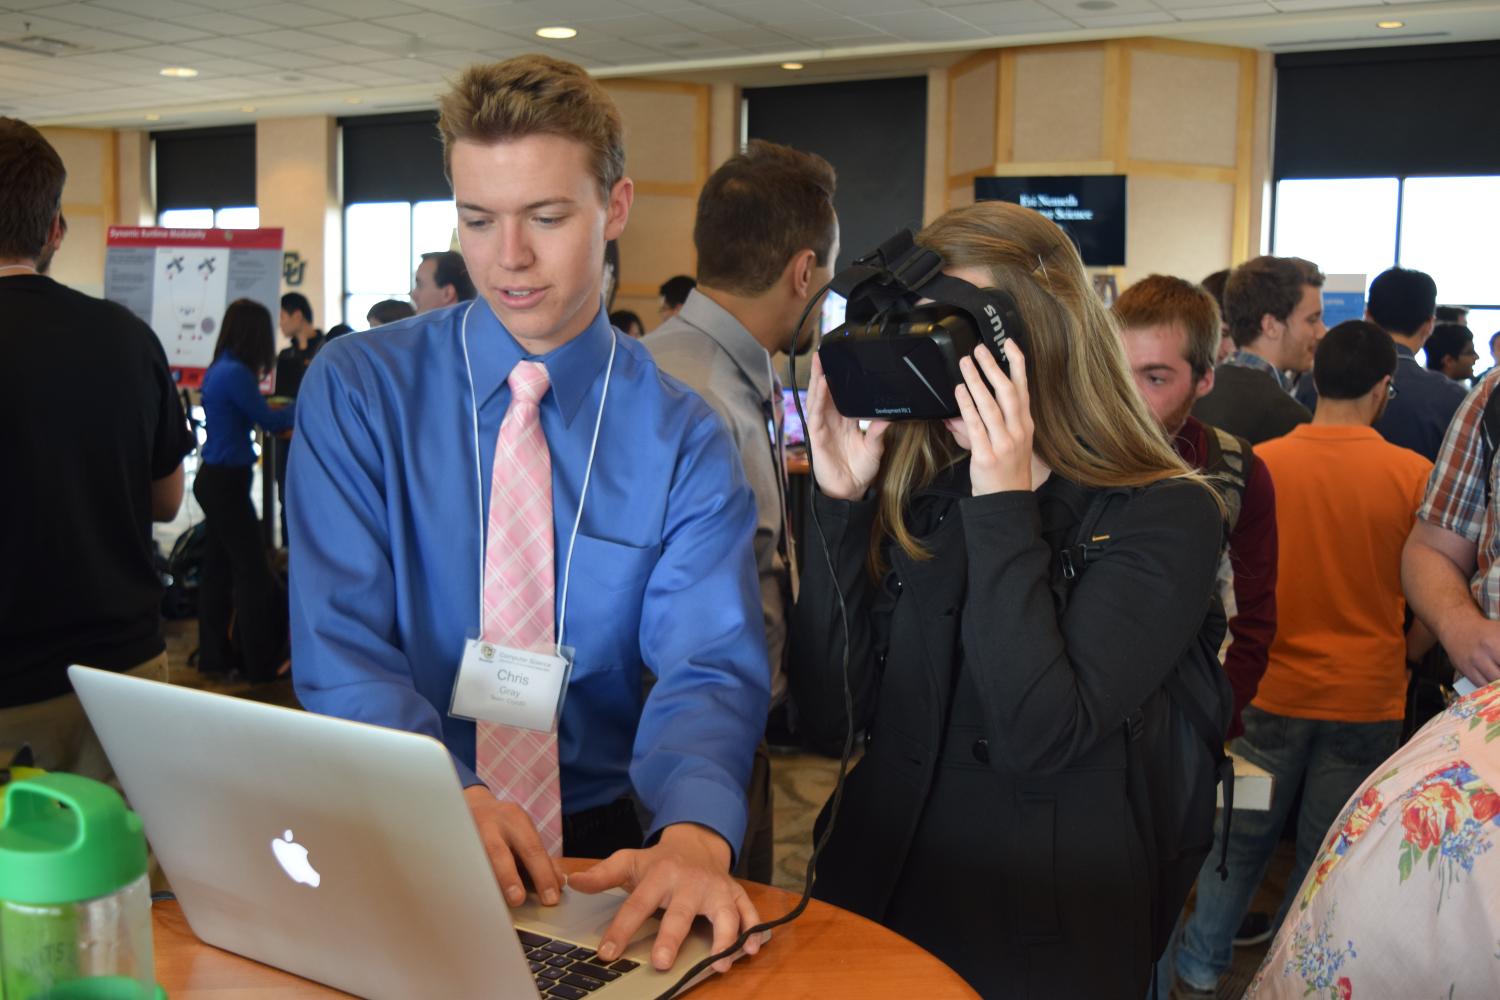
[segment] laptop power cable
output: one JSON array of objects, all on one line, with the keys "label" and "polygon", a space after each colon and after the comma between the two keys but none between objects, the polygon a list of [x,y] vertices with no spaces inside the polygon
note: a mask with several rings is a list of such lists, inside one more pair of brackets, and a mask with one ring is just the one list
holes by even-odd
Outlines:
[{"label": "laptop power cable", "polygon": [[[804,913],[809,904],[815,880],[818,860],[835,827],[855,739],[854,715],[849,673],[850,639],[847,604],[832,561],[831,553],[815,502],[810,504],[810,517],[818,538],[823,559],[837,598],[843,643],[841,662],[842,688],[846,726],[844,746],[827,822],[808,862],[803,890],[798,903],[783,916],[757,924],[745,930],[726,948],[703,959],[686,970],[674,984],[658,996],[657,1000],[672,1000],[714,963],[737,954],[752,937],[791,923]],[[788,372],[794,391],[797,382],[795,369],[802,331],[813,309],[828,291],[831,281],[811,298],[799,319],[788,360]],[[811,488],[817,489],[811,434],[807,434],[806,446]],[[793,391],[793,399],[797,414],[805,429],[807,424],[801,393]],[[788,629],[788,644],[792,638]]]}]

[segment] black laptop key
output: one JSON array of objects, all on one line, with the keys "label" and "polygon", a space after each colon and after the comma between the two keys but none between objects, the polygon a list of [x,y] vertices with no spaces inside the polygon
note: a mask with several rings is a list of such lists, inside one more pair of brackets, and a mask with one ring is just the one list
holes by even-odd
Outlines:
[{"label": "black laptop key", "polygon": [[530,950],[526,955],[529,960],[537,962],[544,962],[553,957],[553,954],[539,948]]},{"label": "black laptop key", "polygon": [[564,941],[557,940],[553,940],[543,946],[545,950],[557,955],[566,955],[575,950],[576,946]]},{"label": "black laptop key", "polygon": [[544,995],[548,988],[554,984],[550,981],[542,978],[537,978],[535,981],[538,991]]},{"label": "black laptop key", "polygon": [[574,973],[570,973],[562,979],[562,983],[589,991],[597,990],[604,985],[604,982],[591,977]]},{"label": "black laptop key", "polygon": [[553,939],[525,930],[517,929],[516,932],[521,942],[529,949],[539,948],[549,943]]},{"label": "black laptop key", "polygon": [[620,973],[627,973],[637,968],[639,963],[633,961],[621,959],[611,964],[609,968],[614,971]]},{"label": "black laptop key", "polygon": [[565,956],[559,956],[555,955],[547,960],[546,964],[555,968],[567,968],[573,964],[573,960]]},{"label": "black laptop key", "polygon": [[594,949],[579,947],[573,950],[569,955],[577,961],[588,961],[594,959],[597,953]]},{"label": "black laptop key", "polygon": [[547,967],[541,962],[533,960],[530,963],[530,970],[532,974],[536,974]]},{"label": "black laptop key", "polygon": [[568,974],[564,969],[558,968],[545,968],[538,977],[551,981],[558,981]]},{"label": "black laptop key", "polygon": [[573,967],[573,971],[608,982],[618,979],[621,974],[599,964],[597,959],[586,963],[581,963]]},{"label": "black laptop key", "polygon": [[551,984],[551,990],[544,995],[548,997],[559,998],[559,1000],[584,1000],[588,995],[587,991],[559,983]]}]

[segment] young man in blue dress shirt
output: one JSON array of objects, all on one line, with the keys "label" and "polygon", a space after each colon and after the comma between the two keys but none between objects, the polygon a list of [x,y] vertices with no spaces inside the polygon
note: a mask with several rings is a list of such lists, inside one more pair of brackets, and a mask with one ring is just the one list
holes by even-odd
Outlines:
[{"label": "young man in blue dress shirt", "polygon": [[[716,950],[758,917],[729,872],[745,832],[747,778],[767,712],[769,675],[753,549],[755,502],[724,424],[698,396],[657,370],[644,347],[612,330],[600,303],[604,245],[624,230],[632,200],[618,112],[607,94],[576,65],[528,56],[468,69],[442,104],[441,131],[458,210],[460,243],[480,298],[327,345],[301,387],[291,480],[293,662],[299,698],[311,710],[433,735],[448,745],[502,889],[513,905],[524,899],[523,870],[545,902],[556,902],[563,879],[524,809],[493,794],[475,774],[475,723],[448,714],[459,663],[479,624],[484,522],[499,427],[512,398],[506,379],[523,359],[545,364],[551,387],[540,400],[540,422],[550,455],[557,612],[567,589],[564,644],[577,649],[558,733],[565,854],[587,841],[605,861],[567,880],[577,891],[632,890],[598,949],[606,958],[619,955],[645,919],[665,908],[652,958],[658,969],[670,967],[695,915],[712,920]],[[566,589],[563,577],[587,473],[587,490]],[[632,791],[651,818],[644,832],[633,820]],[[656,678],[649,695],[642,694],[645,669]]]}]

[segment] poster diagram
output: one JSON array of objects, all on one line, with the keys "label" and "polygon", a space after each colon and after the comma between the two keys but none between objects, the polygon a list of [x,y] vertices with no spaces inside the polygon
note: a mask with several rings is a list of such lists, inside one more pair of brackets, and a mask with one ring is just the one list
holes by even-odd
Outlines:
[{"label": "poster diagram", "polygon": [[265,305],[274,318],[279,307],[282,257],[282,229],[205,230],[111,227],[108,234],[104,297],[121,304],[150,325],[161,342],[173,370],[183,387],[197,387],[213,356],[225,307],[238,298],[248,298]]},{"label": "poster diagram", "polygon": [[159,247],[156,252],[151,326],[175,356],[174,364],[184,367],[205,368],[211,362],[217,339],[218,325],[227,302],[226,296],[229,251],[221,248],[203,248]]}]

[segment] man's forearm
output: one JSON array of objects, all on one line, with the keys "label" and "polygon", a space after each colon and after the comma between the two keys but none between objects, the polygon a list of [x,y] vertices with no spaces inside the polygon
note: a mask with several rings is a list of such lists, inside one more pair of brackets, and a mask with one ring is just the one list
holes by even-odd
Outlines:
[{"label": "man's forearm", "polygon": [[1414,613],[1447,646],[1452,642],[1451,633],[1457,627],[1484,618],[1472,595],[1467,579],[1459,566],[1443,553],[1419,541],[1411,540],[1403,553],[1402,572],[1403,589]]}]

